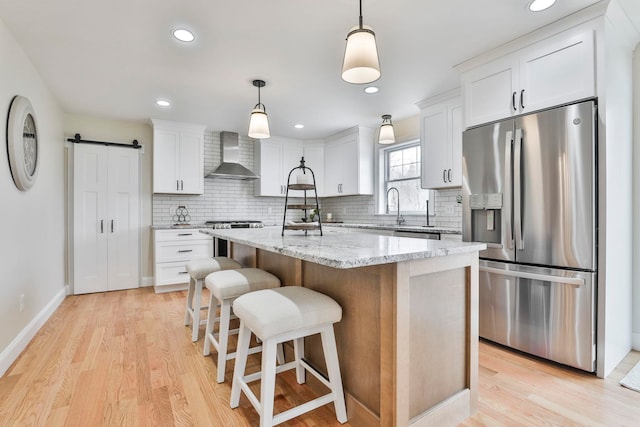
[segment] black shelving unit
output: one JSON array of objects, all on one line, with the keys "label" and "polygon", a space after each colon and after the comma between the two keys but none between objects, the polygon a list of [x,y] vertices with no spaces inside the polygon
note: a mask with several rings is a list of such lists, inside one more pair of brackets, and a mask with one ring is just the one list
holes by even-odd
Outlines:
[{"label": "black shelving unit", "polygon": [[[305,166],[305,161],[303,156],[300,161],[300,166],[294,168],[289,172],[287,180],[287,187],[285,199],[285,205],[282,232],[283,237],[285,230],[291,230],[304,231],[305,235],[310,231],[319,230],[322,237],[322,224],[320,212],[320,207],[317,194],[315,175],[312,169]],[[301,170],[303,174],[311,173],[313,184],[293,184],[290,182],[293,171]],[[289,190],[297,190],[304,191],[303,203],[288,204]],[[292,223],[287,224],[287,210],[298,210],[303,211],[304,215],[300,222]],[[315,209],[318,213],[318,218],[317,223],[311,223],[308,215],[308,211]],[[309,203],[307,191],[313,191],[315,203]]]}]

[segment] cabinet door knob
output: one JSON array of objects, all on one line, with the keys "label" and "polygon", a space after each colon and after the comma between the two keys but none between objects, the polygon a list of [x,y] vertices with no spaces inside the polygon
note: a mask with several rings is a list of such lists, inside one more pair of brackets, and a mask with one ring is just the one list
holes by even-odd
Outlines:
[{"label": "cabinet door knob", "polygon": [[513,92],[512,95],[512,105],[513,111],[517,111],[515,96],[516,98],[516,92]]},{"label": "cabinet door knob", "polygon": [[524,111],[525,108],[524,101],[524,94],[525,90],[523,89],[522,88],[520,95],[520,103],[521,107]]}]

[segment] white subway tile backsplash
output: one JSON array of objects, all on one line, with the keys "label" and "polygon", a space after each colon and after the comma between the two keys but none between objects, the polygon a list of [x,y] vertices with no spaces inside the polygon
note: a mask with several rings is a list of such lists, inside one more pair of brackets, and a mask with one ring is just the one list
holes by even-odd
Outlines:
[{"label": "white subway tile backsplash", "polygon": [[[200,224],[208,220],[244,219],[249,220],[260,220],[268,224],[282,224],[284,210],[284,198],[254,196],[254,182],[222,179],[205,179],[205,194],[199,196],[193,195],[171,195],[153,194],[153,225],[167,225],[173,223],[172,217],[178,206],[185,206],[189,211],[192,224]],[[391,218],[375,216],[375,198],[371,196],[346,196],[320,199],[324,219],[327,212],[331,212],[334,220],[349,222],[367,223],[394,222]],[[437,226],[457,228],[461,230],[461,205],[457,203],[456,198],[460,193],[460,189],[435,191],[435,217],[430,218],[431,223]],[[221,162],[219,132],[206,131],[205,136],[204,171],[205,175],[215,169]],[[240,162],[250,170],[254,170],[254,141],[240,135]],[[426,221],[424,215],[404,215],[408,225],[422,225]],[[446,207],[454,206],[454,215],[445,215]]]}]

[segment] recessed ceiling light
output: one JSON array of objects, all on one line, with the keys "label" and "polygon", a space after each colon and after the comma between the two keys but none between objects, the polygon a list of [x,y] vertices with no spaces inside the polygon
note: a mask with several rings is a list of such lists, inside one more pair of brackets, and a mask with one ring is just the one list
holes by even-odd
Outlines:
[{"label": "recessed ceiling light", "polygon": [[157,99],[156,102],[157,105],[161,107],[170,107],[171,105],[170,101],[169,101],[165,99]]},{"label": "recessed ceiling light", "polygon": [[304,124],[302,124],[298,123],[300,124],[296,124],[293,126],[297,129],[301,129],[304,128]]},{"label": "recessed ceiling light", "polygon": [[195,38],[194,34],[188,30],[180,28],[178,29],[173,30],[173,36],[177,39],[184,42],[192,42]]},{"label": "recessed ceiling light", "polygon": [[556,0],[534,0],[529,3],[528,7],[530,11],[535,12],[546,10],[554,4]]},{"label": "recessed ceiling light", "polygon": [[365,88],[364,91],[369,94],[377,93],[379,90],[379,88],[375,86],[369,86]]}]

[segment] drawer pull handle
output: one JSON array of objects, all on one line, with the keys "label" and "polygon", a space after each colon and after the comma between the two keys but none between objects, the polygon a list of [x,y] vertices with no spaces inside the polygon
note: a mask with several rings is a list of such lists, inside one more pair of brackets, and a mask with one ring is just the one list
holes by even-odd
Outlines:
[{"label": "drawer pull handle", "polygon": [[189,273],[185,271],[181,271],[177,274],[187,274]]},{"label": "drawer pull handle", "polygon": [[193,235],[193,233],[179,233],[178,236],[189,236]]},{"label": "drawer pull handle", "polygon": [[194,251],[191,249],[186,249],[188,250],[178,250],[179,253],[186,253]]}]

